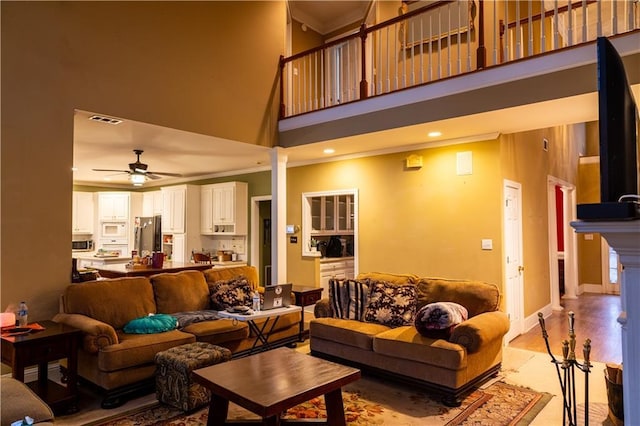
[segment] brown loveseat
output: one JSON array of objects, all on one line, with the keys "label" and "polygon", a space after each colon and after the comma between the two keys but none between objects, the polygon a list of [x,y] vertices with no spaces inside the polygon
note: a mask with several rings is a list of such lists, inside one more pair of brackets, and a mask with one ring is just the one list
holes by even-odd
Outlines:
[{"label": "brown loveseat", "polygon": [[[131,393],[152,389],[155,370],[154,357],[156,353],[180,345],[197,341],[210,343],[228,348],[237,356],[249,350],[256,340],[246,323],[224,319],[219,319],[193,323],[182,328],[155,334],[127,334],[122,329],[131,320],[151,314],[163,313],[168,314],[212,309],[208,283],[231,279],[244,275],[253,289],[258,288],[256,269],[250,266],[228,268],[214,268],[203,271],[188,271],[159,274],[149,277],[136,277],[102,280],[70,285],[64,291],[61,302],[61,313],[54,316],[54,320],[83,330],[83,341],[78,356],[78,374],[81,378],[98,386],[105,391],[104,408],[116,407],[126,401]],[[300,312],[280,316],[268,342],[277,346],[297,342],[299,330]]]},{"label": "brown loveseat", "polygon": [[421,278],[417,276],[379,273],[359,274],[357,280],[385,281],[394,285],[415,285],[417,292],[417,308],[436,302],[455,302],[467,308],[469,319],[456,326],[448,339],[423,337],[412,324],[392,328],[382,324],[351,319],[335,318],[328,299],[324,299],[315,305],[315,318],[310,323],[310,348],[313,355],[353,365],[383,376],[402,380],[442,394],[444,403],[451,406],[460,405],[461,397],[498,372],[501,365],[503,338],[509,328],[508,316],[498,310],[501,295],[496,285],[475,281],[434,278]]}]

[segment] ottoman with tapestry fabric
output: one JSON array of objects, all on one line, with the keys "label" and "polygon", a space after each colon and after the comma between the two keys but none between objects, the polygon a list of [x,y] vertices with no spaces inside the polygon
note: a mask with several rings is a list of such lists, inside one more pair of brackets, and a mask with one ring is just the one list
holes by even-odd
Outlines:
[{"label": "ottoman with tapestry fabric", "polygon": [[227,361],[231,359],[231,351],[226,348],[203,342],[198,342],[181,345],[155,354],[156,372],[156,396],[159,401],[184,411],[190,411],[208,404],[210,400],[210,392],[206,389],[192,380],[192,371],[201,368]]}]

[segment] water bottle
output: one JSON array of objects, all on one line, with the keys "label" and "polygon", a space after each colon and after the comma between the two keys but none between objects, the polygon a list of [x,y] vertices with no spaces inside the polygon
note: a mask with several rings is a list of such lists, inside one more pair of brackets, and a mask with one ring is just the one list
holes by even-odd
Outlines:
[{"label": "water bottle", "polygon": [[252,304],[252,308],[254,312],[259,312],[260,310],[260,296],[258,291],[255,291],[253,294]]},{"label": "water bottle", "polygon": [[21,327],[25,327],[28,323],[28,308],[25,302],[23,301],[21,302],[20,302],[17,316],[18,322],[18,326]]}]

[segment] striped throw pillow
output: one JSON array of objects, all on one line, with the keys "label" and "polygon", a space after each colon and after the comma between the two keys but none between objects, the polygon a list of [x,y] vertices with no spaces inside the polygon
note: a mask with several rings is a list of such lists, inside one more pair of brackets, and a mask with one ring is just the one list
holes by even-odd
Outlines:
[{"label": "striped throw pillow", "polygon": [[332,279],[329,283],[329,291],[330,303],[334,313],[334,317],[345,319],[363,320],[369,298],[369,285],[365,282],[354,280],[340,280]]}]

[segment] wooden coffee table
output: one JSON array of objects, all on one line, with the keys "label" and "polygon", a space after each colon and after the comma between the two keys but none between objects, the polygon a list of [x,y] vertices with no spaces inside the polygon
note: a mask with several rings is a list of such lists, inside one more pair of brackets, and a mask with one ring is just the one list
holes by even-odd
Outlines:
[{"label": "wooden coffee table", "polygon": [[[327,412],[327,424],[342,426],[346,424],[341,391],[341,387],[360,378],[360,370],[303,354],[288,348],[280,348],[196,370],[192,373],[194,380],[211,391],[212,396],[209,408],[208,425],[225,425],[230,401],[262,417],[262,425],[280,425],[280,415],[288,409],[324,394]],[[303,422],[297,419],[295,423]]]}]

